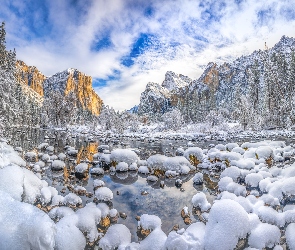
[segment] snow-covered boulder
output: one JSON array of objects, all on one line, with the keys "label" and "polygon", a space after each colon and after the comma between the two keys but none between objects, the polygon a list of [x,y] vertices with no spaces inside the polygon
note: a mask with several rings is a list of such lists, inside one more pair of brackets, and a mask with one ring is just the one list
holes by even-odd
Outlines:
[{"label": "snow-covered boulder", "polygon": [[116,165],[120,162],[125,162],[129,165],[135,162],[136,163],[139,159],[139,158],[135,152],[131,150],[127,149],[116,149],[112,151],[110,157],[111,162],[114,162],[115,166]]},{"label": "snow-covered boulder", "polygon": [[48,215],[33,205],[15,200],[8,194],[0,190],[0,229],[0,249],[54,249],[55,243],[55,239],[56,227],[54,223]]},{"label": "snow-covered boulder", "polygon": [[60,160],[54,160],[52,163],[51,168],[52,170],[57,171],[63,170],[65,166],[65,162]]},{"label": "snow-covered boulder", "polygon": [[184,156],[185,158],[190,161],[192,165],[196,166],[203,161],[204,156],[203,151],[201,148],[197,147],[191,147],[186,150],[185,149]]},{"label": "snow-covered boulder", "polygon": [[202,212],[207,211],[211,208],[211,204],[207,201],[206,195],[202,192],[198,192],[200,193],[195,194],[192,199],[192,202],[193,206],[197,208],[197,207],[201,209]]},{"label": "snow-covered boulder", "polygon": [[248,242],[251,247],[259,249],[262,249],[266,247],[270,248],[279,243],[281,234],[279,228],[276,226],[265,223],[260,223],[256,228],[252,230],[250,235],[248,239]]},{"label": "snow-covered boulder", "polygon": [[242,206],[238,203],[232,200],[224,199],[225,200],[216,201],[212,207],[209,214],[208,222],[205,229],[204,244],[205,249],[210,249],[214,250],[221,249],[234,249],[236,246],[240,238],[245,238],[250,229],[250,227],[248,215]]},{"label": "snow-covered boulder", "polygon": [[125,249],[125,248],[131,241],[131,234],[129,230],[125,225],[120,224],[116,224],[111,226],[110,226],[103,238],[101,238],[99,242],[99,246],[102,250],[119,249]]},{"label": "snow-covered boulder", "polygon": [[204,249],[204,242],[205,226],[206,225],[201,222],[197,222],[192,224],[183,232],[179,230],[180,231],[171,231],[169,234],[165,244],[165,249],[170,250],[179,250],[200,249]]},{"label": "snow-covered boulder", "polygon": [[105,187],[102,187],[98,188],[95,192],[95,196],[98,200],[109,201],[113,199],[113,194],[111,190],[109,188]]}]

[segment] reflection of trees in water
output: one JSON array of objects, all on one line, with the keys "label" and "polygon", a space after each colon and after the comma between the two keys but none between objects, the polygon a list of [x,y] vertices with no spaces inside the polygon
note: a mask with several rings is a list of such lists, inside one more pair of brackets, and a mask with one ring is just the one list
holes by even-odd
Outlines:
[{"label": "reflection of trees in water", "polygon": [[10,144],[15,147],[22,147],[23,151],[28,151],[33,149],[42,142],[44,141],[44,134],[45,134],[44,130],[43,130],[36,128],[10,128],[5,131],[6,135],[5,136],[10,139]]}]

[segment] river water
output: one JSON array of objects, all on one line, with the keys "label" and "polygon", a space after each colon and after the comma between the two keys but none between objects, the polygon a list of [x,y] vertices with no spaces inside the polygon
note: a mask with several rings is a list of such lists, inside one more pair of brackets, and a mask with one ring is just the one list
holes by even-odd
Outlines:
[{"label": "river water", "polygon": [[[160,180],[155,183],[148,182],[145,176],[132,171],[112,174],[107,171],[104,176],[97,177],[89,174],[87,178],[81,179],[73,178],[69,179],[64,172],[52,172],[50,166],[42,176],[48,183],[56,188],[60,192],[66,185],[70,185],[74,186],[79,185],[85,187],[89,193],[93,193],[93,181],[98,178],[104,181],[107,187],[112,190],[114,197],[110,206],[127,215],[126,219],[119,218],[118,223],[122,223],[128,227],[132,235],[132,241],[138,241],[137,232],[137,222],[135,217],[144,214],[151,214],[159,216],[162,221],[162,229],[167,235],[177,223],[180,228],[188,228],[181,216],[181,211],[184,206],[188,206],[190,212],[192,207],[191,199],[198,191],[202,191],[206,194],[208,201],[212,204],[216,196],[215,191],[217,180],[211,179],[205,174],[205,180],[203,185],[194,185],[192,181],[193,175],[188,175],[177,177],[183,180],[182,188],[175,187],[175,179],[162,179],[165,183],[165,187],[160,189]],[[59,131],[35,129],[28,130],[22,129],[14,130],[7,132],[10,139],[10,144],[16,147],[22,147],[24,153],[28,151],[35,150],[40,143],[46,142],[55,147],[54,154],[65,152],[64,147],[67,145],[74,147],[79,151],[77,158],[75,159],[77,163],[87,159],[91,161],[93,154],[97,153],[97,146],[104,144],[108,144],[111,150],[117,148],[134,148],[142,160],[146,160],[150,155],[158,153],[170,156],[175,155],[175,150],[179,147],[187,147],[188,140],[165,140],[165,139],[153,141],[125,138],[101,138],[98,136],[91,136],[91,140],[89,140],[89,135],[84,135],[74,136],[66,131]],[[213,140],[203,140],[198,142],[194,141],[194,145],[203,148],[207,148],[213,144],[225,143],[235,141],[239,143],[250,140],[246,138],[232,138],[225,142]],[[275,139],[287,141],[287,144],[294,143],[295,139],[280,137]],[[85,196],[81,196],[84,204],[93,201],[93,197],[89,198]],[[191,215],[192,222],[198,221],[198,218]],[[63,196],[70,192],[67,188]],[[274,139],[274,138],[263,138],[266,139]],[[73,164],[72,161],[67,164]]]}]

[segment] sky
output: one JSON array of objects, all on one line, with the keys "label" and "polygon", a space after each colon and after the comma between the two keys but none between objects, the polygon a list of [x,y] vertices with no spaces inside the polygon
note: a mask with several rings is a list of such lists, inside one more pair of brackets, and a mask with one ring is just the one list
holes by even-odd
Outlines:
[{"label": "sky", "polygon": [[16,48],[17,58],[22,60],[29,65],[35,65],[44,75],[49,76],[69,68],[75,68],[93,77],[93,86],[98,95],[102,98],[105,104],[113,107],[117,110],[123,110],[128,109],[139,103],[141,94],[148,82],[163,82],[166,71],[173,71],[178,74],[186,75],[193,79],[197,79],[209,62],[215,62],[219,64],[231,61],[240,56],[249,54],[255,50],[264,49],[265,41],[270,48],[280,40],[281,36],[295,37],[295,0],[186,0],[4,0],[0,0],[0,21],[6,21],[7,43],[7,49]]}]

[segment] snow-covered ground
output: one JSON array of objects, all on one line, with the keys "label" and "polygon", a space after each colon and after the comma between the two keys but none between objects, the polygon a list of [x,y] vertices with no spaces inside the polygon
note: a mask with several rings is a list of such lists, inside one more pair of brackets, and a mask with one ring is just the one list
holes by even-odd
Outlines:
[{"label": "snow-covered ground", "polygon": [[[13,148],[4,141],[0,142],[0,249],[84,249],[86,246],[105,250],[110,249],[220,249],[262,249],[267,247],[277,249],[295,249],[295,181],[294,144],[288,145],[283,141],[267,140],[259,140],[240,143],[239,139],[279,136],[292,137],[293,131],[263,131],[259,133],[246,132],[228,136],[236,137],[236,142],[214,144],[207,148],[200,148],[195,145],[197,142],[188,141],[185,148],[175,148],[175,156],[154,154],[145,159],[140,159],[136,149],[111,149],[106,145],[100,145],[93,156],[92,165],[86,162],[77,162],[81,152],[71,155],[75,148],[66,146],[63,152],[57,152],[53,146],[42,142],[34,151],[22,152],[21,148]],[[115,190],[111,190],[106,182],[96,180],[93,184],[93,191],[89,192],[82,186],[73,187],[69,184],[77,178],[86,178],[90,174],[102,175],[108,172],[138,171],[146,174],[147,182],[158,182],[162,188],[165,184],[164,179],[175,179],[175,185],[181,188],[183,175],[194,174],[193,184],[201,187],[206,177],[218,181],[218,185],[211,190],[216,194],[213,202],[201,191],[191,195],[191,210],[186,206],[178,213],[189,226],[185,228],[175,227],[168,235],[163,231],[161,219],[155,214],[142,213],[137,219],[139,242],[132,242],[131,231],[126,225],[117,223],[118,217],[125,217],[112,206],[112,201],[115,197]],[[47,174],[56,172],[57,169],[62,169],[63,178],[69,181],[68,188],[71,192],[67,194],[56,189],[48,179]],[[168,134],[166,136],[191,139],[192,134],[186,137],[180,133]],[[85,195],[92,200],[86,204],[83,203],[81,197]],[[155,134],[151,137],[144,136],[145,141],[157,139]],[[213,135],[201,135],[202,140]],[[104,136],[116,138],[116,135],[108,134]],[[92,135],[85,130],[87,137]],[[24,155],[25,161],[20,155]],[[69,161],[70,165],[64,164]]]}]

